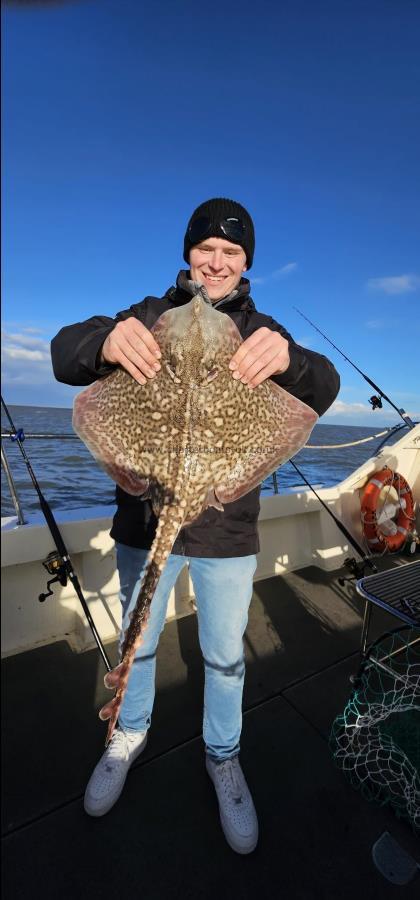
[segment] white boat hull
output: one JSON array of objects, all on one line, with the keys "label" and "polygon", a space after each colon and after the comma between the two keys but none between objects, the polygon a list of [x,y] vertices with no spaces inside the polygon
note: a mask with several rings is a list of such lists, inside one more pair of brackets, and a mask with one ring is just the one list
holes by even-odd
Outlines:
[{"label": "white boat hull", "polygon": [[[46,573],[41,563],[55,547],[46,523],[18,526],[15,518],[2,520],[2,657],[58,640],[67,640],[75,651],[81,651],[93,647],[93,639],[79,602],[70,583],[65,587],[54,584],[54,595],[41,604],[37,597],[46,590]],[[310,490],[305,490],[262,498],[259,528],[261,544],[255,580],[283,574],[311,565],[330,571],[340,568],[348,555],[355,554],[341,532]],[[112,514],[111,510],[97,512],[87,509],[56,517],[97,628],[104,642],[116,640],[121,620],[114,544],[109,536]],[[319,495],[359,542],[363,542],[360,514],[360,495],[371,474],[387,465],[400,473],[410,484],[416,503],[417,530],[420,531],[419,511],[420,491],[420,425],[370,459],[335,487],[318,490]],[[194,613],[194,594],[188,571],[184,568],[169,599],[167,619]]]}]

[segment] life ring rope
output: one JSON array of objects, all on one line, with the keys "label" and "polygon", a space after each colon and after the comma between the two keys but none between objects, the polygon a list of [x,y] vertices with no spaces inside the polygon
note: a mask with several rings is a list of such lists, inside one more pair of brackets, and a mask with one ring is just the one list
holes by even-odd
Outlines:
[{"label": "life ring rope", "polygon": [[[400,549],[405,542],[412,524],[415,520],[414,513],[414,501],[411,489],[404,477],[386,466],[382,470],[375,472],[366,485],[361,500],[361,515],[364,539],[372,552],[379,553],[394,552]],[[394,534],[388,534],[382,529],[378,520],[386,505],[389,494],[392,488],[397,492],[399,510],[395,524],[396,530]],[[380,495],[384,488],[388,488],[386,495],[378,511]]]}]

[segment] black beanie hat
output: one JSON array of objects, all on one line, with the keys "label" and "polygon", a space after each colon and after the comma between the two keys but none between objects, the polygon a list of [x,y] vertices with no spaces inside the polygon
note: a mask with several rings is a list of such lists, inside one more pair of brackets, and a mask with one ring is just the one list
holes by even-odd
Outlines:
[{"label": "black beanie hat", "polygon": [[[226,198],[215,198],[204,202],[194,211],[189,221],[184,239],[184,260],[189,264],[189,252],[193,246],[208,237],[216,236],[240,245],[246,253],[247,269],[250,269],[252,265],[255,245],[255,239],[253,222],[251,217],[245,208],[237,202]],[[210,221],[209,230],[194,243],[190,237],[189,229],[196,220],[207,217]],[[243,232],[240,236],[232,237],[222,230],[221,223],[230,218],[239,219],[243,226]]]}]

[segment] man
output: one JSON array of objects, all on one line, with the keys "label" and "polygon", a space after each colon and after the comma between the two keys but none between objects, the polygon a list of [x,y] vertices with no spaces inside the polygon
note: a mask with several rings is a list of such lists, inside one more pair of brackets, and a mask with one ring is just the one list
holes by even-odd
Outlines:
[{"label": "man", "polygon": [[[182,567],[188,562],[196,597],[200,645],[204,659],[205,681],[203,736],[206,748],[206,767],[217,793],[222,827],[229,845],[240,854],[250,853],[258,841],[258,824],[255,808],[239,762],[244,674],[243,642],[259,545],[257,529],[259,487],[220,511],[212,507],[206,510],[193,525],[182,530],[176,540],[156,590],[142,644],[136,656],[114,737],[95,769],[85,792],[85,811],[96,817],[107,813],[121,794],[130,765],[145,746],[154,703],[155,658],[159,636],[164,626],[168,596]],[[338,393],[339,378],[332,364],[323,356],[299,347],[283,327],[268,316],[258,313],[249,294],[250,284],[242,275],[252,266],[255,242],[253,222],[248,212],[236,201],[218,198],[202,203],[191,216],[184,239],[184,258],[190,269],[179,273],[175,287],[171,287],[162,298],[148,297],[112,318],[99,316],[62,329],[52,343],[52,359],[56,378],[69,384],[86,385],[109,373],[120,364],[142,385],[160,370],[160,350],[150,330],[162,312],[187,303],[202,285],[212,303],[232,318],[245,340],[229,363],[233,378],[240,379],[252,389],[269,377],[322,415]],[[111,533],[116,542],[124,632],[138,594],[141,576],[157,525],[150,502],[130,496],[117,487],[117,509]]]}]

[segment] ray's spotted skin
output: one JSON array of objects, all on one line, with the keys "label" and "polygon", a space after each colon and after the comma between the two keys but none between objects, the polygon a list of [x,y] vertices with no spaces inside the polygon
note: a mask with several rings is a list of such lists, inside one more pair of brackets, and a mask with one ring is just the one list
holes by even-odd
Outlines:
[{"label": "ray's spotted skin", "polygon": [[185,305],[163,313],[151,330],[161,350],[161,369],[154,378],[141,386],[123,368],[96,382],[77,396],[74,402],[73,427],[107,473],[129,494],[150,498],[159,522],[134,611],[121,648],[121,663],[104,677],[106,686],[115,691],[115,697],[100,710],[100,719],[109,720],[107,743],[111,739],[125,692],[135,653],[141,642],[152,600],[160,575],[180,529],[194,522],[209,505],[223,511],[223,504],[237,500],[258,485],[282,463],[294,455],[305,443],[318,417],[312,409],[268,379],[252,391],[245,384],[232,378],[229,362],[243,340],[229,316],[214,309],[200,294]]}]

